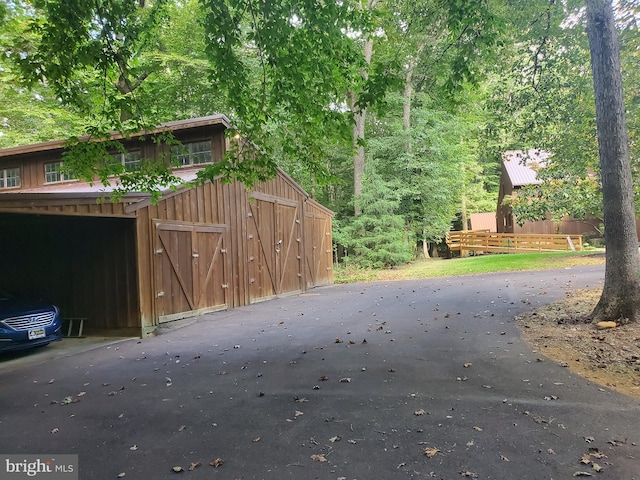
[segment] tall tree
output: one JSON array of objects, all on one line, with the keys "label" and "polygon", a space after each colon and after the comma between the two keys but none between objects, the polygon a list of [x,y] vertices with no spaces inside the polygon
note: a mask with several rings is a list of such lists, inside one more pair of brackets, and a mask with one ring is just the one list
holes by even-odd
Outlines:
[{"label": "tall tree", "polygon": [[76,108],[63,105],[48,85],[40,84],[31,89],[20,86],[19,78],[12,69],[12,60],[16,54],[16,38],[26,44],[34,38],[28,31],[28,25],[36,13],[25,0],[0,3],[0,148],[46,141],[56,138],[63,138],[82,132],[83,124],[81,116]]},{"label": "tall tree", "polygon": [[605,279],[603,293],[592,314],[593,320],[605,320],[640,321],[640,256],[638,247],[627,129],[625,120],[621,73],[619,55],[618,34],[611,0],[586,0],[587,28],[591,55],[596,111],[596,119],[602,183],[605,238],[607,245]]},{"label": "tall tree", "polygon": [[[353,125],[352,129],[353,145],[354,152],[353,159],[354,179],[354,210],[356,217],[362,213],[362,207],[358,199],[362,193],[363,183],[363,178],[365,170],[365,128],[367,113],[367,106],[359,101],[357,89],[351,88],[347,91],[348,105],[353,115]],[[366,82],[369,78],[369,70],[372,60],[374,44],[374,32],[369,31],[365,33],[362,46],[362,54],[363,64],[361,72],[362,80]],[[358,0],[354,3],[359,11],[363,11],[371,15],[381,0]]]}]

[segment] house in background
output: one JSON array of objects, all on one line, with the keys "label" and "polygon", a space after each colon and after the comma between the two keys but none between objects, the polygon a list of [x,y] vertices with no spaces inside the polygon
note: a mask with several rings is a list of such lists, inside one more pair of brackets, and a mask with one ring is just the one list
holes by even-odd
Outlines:
[{"label": "house in background", "polygon": [[559,225],[548,219],[533,222],[527,221],[522,226],[518,225],[514,217],[511,206],[502,204],[506,196],[516,196],[523,186],[540,184],[543,182],[537,176],[537,170],[544,165],[550,153],[540,150],[530,150],[526,151],[507,151],[503,153],[499,193],[496,216],[497,222],[497,232],[501,233],[542,234],[554,234],[558,233],[574,235],[584,234],[591,235],[597,234],[600,220],[595,218],[583,220],[566,217],[561,221]]},{"label": "house in background", "polygon": [[[119,202],[111,201],[99,181],[94,185],[66,177],[59,168],[64,150],[63,140],[0,150],[0,250],[3,254],[0,288],[47,298],[59,305],[64,317],[86,318],[85,332],[92,333],[145,336],[164,322],[254,303],[280,295],[296,293],[333,282],[331,223],[333,213],[315,201],[281,169],[274,179],[248,187],[239,182],[223,183],[218,179],[193,188],[166,189],[155,204],[148,193],[128,193]],[[166,123],[155,130],[119,139],[127,153],[113,152],[114,159],[133,169],[144,159],[169,159],[180,161],[173,174],[189,182],[205,165],[222,159],[229,146],[225,133],[230,121],[222,115]],[[163,142],[154,142],[154,136],[170,131],[182,143],[179,153]]]}]

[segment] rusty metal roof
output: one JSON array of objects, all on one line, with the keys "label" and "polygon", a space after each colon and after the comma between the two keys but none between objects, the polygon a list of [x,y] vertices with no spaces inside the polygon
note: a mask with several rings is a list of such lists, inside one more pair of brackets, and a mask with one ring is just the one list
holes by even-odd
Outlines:
[{"label": "rusty metal roof", "polygon": [[[0,192],[0,200],[13,200],[28,199],[40,197],[43,198],[43,194],[50,198],[99,198],[103,197],[108,198],[110,193],[114,191],[118,186],[118,180],[115,176],[110,182],[110,186],[105,186],[100,183],[95,183],[91,184],[83,181],[75,181],[45,185],[33,188],[28,188],[17,190],[9,190]],[[193,181],[197,178],[196,173],[203,168],[201,166],[177,169],[173,171],[174,175],[184,182],[188,182]],[[128,203],[132,201],[137,202],[152,197],[148,192],[129,192],[124,195],[122,202]],[[167,186],[161,189],[163,196],[174,192],[171,186]],[[177,193],[185,187],[177,185]]]},{"label": "rusty metal roof", "polygon": [[540,184],[543,182],[537,178],[537,171],[545,165],[546,161],[550,156],[550,153],[542,150],[532,149],[527,151],[517,150],[503,152],[503,164],[508,177],[511,183],[515,187],[536,184]]},{"label": "rusty metal roof", "polygon": [[497,232],[497,227],[496,212],[484,212],[482,213],[471,213],[470,216],[471,230],[487,230],[490,232]]}]

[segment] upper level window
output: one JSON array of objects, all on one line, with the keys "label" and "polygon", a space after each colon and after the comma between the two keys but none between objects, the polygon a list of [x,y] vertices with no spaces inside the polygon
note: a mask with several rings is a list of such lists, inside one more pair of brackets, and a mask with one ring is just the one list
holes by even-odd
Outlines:
[{"label": "upper level window", "polygon": [[62,170],[63,162],[51,162],[49,163],[45,163],[45,183],[51,183],[64,181],[73,179],[73,176],[68,173],[64,173]]},{"label": "upper level window", "polygon": [[0,188],[11,188],[20,186],[20,168],[8,168],[6,169],[0,169]]},{"label": "upper level window", "polygon": [[201,141],[199,142],[191,142],[176,146],[173,146],[171,150],[172,154],[172,161],[181,166],[185,166],[194,165],[212,162],[212,150],[211,141]]},{"label": "upper level window", "polygon": [[120,153],[122,152],[116,153],[111,155],[111,161],[115,164],[122,164],[126,171],[132,171],[140,169],[141,161],[141,155],[140,151],[129,151],[131,152]]}]

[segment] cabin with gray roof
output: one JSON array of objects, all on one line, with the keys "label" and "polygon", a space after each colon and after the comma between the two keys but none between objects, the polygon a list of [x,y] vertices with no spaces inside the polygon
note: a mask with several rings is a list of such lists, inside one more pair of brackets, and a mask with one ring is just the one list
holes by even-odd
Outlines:
[{"label": "cabin with gray roof", "polygon": [[543,184],[537,175],[538,169],[543,168],[550,154],[542,150],[533,149],[526,151],[517,150],[503,152],[500,185],[496,215],[497,225],[497,232],[502,233],[527,234],[555,234],[559,233],[571,235],[585,234],[590,235],[598,235],[597,227],[601,221],[594,218],[583,220],[566,217],[558,225],[549,219],[533,222],[527,221],[521,226],[516,223],[511,206],[503,203],[506,196],[516,196],[521,188],[527,185]]}]

